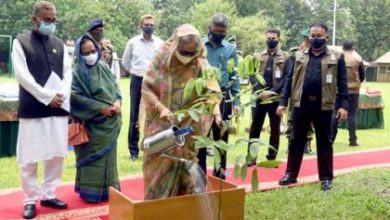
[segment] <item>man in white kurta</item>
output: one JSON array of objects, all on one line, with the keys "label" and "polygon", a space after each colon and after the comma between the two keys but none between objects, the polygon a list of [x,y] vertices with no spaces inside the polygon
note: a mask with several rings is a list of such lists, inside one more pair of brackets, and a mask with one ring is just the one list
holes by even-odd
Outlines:
[{"label": "man in white kurta", "polygon": [[[33,8],[33,30],[24,33],[15,38],[13,45],[12,60],[16,78],[23,92],[19,94],[19,128],[17,146],[17,161],[19,162],[22,187],[25,196],[23,217],[27,219],[35,217],[35,204],[39,198],[42,206],[60,209],[67,208],[67,204],[56,198],[55,191],[60,181],[63,167],[63,158],[67,154],[68,128],[68,115],[70,108],[70,91],[72,74],[70,61],[64,45],[61,40],[51,35],[54,30],[49,26],[55,24],[55,8],[50,2],[39,2]],[[43,161],[44,173],[42,185],[40,191],[37,182],[37,166],[39,161]],[[32,98],[37,107],[27,108]],[[30,55],[26,54],[33,54],[33,59]],[[47,54],[42,56],[40,53]]]}]

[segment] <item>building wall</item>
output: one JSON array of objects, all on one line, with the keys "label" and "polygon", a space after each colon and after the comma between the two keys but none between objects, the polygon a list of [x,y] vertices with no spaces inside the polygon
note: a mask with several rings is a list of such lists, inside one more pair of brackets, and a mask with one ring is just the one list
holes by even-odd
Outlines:
[{"label": "building wall", "polygon": [[377,67],[377,82],[390,82],[390,64],[379,64],[378,62]]}]

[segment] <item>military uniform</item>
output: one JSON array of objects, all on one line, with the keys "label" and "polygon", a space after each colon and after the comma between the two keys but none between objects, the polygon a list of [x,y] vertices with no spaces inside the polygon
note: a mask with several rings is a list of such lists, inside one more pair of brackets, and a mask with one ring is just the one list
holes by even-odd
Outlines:
[{"label": "military uniform", "polygon": [[[344,54],[347,71],[348,85],[349,100],[348,117],[348,125],[350,146],[358,146],[357,142],[356,129],[356,113],[358,106],[360,88],[361,82],[363,82],[365,78],[365,73],[363,64],[362,59],[359,54],[355,53],[351,51],[344,51]],[[332,120],[332,140],[334,141],[336,137],[337,133],[338,119],[334,116]],[[339,99],[336,103],[334,114],[335,115],[338,107],[340,107],[340,102]]]},{"label": "military uniform", "polygon": [[[285,81],[285,77],[291,68],[291,62],[288,58],[288,54],[279,49],[272,55],[269,53],[268,49],[254,55],[255,58],[258,59],[260,64],[257,70],[257,74],[261,74],[266,82],[265,85],[261,85],[257,80],[255,76],[251,76],[249,79],[253,87],[254,85],[253,92],[261,89],[270,90],[278,94],[281,92]],[[280,138],[280,125],[281,119],[276,113],[278,105],[278,100],[268,104],[262,104],[260,99],[253,108],[252,106],[252,121],[249,138],[259,138],[264,122],[267,113],[270,120],[271,133],[269,143],[269,144],[278,151]],[[267,157],[268,160],[274,160],[277,155],[277,151],[269,147]],[[249,152],[249,145],[248,150]]]},{"label": "military uniform", "polygon": [[[297,52],[294,67],[287,77],[280,102],[280,106],[286,106],[289,98],[293,107],[292,122],[293,131],[289,149],[286,173],[290,178],[295,180],[298,175],[302,161],[304,148],[306,140],[307,132],[312,122],[314,126],[317,143],[317,151],[319,178],[322,181],[332,181],[333,177],[333,151],[331,137],[331,123],[332,111],[334,107],[336,94],[338,92],[340,99],[340,106],[346,110],[348,107],[348,94],[346,72],[345,62],[342,54],[325,47],[324,51],[320,54],[316,55],[309,49]],[[281,180],[279,184],[286,184]]]}]

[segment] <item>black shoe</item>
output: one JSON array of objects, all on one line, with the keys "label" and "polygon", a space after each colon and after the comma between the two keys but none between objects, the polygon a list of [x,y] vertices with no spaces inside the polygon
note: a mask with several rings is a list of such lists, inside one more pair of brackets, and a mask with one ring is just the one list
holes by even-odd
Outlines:
[{"label": "black shoe", "polygon": [[23,217],[25,219],[33,219],[36,215],[36,205],[34,204],[28,204],[24,206]]},{"label": "black shoe", "polygon": [[41,200],[40,202],[41,206],[53,208],[58,209],[65,209],[67,208],[67,204],[55,198],[56,199],[45,200]]},{"label": "black shoe", "polygon": [[290,177],[292,176],[288,174],[286,174],[283,178],[279,180],[279,185],[282,186],[286,186],[288,185],[297,183],[297,178]]},{"label": "black shoe", "polygon": [[206,155],[211,157],[215,156],[215,155],[212,149],[211,148],[207,148],[206,151]]},{"label": "black shoe", "polygon": [[304,150],[304,154],[310,155],[314,154],[313,153],[310,146],[305,146]]},{"label": "black shoe", "polygon": [[355,141],[353,141],[349,143],[350,148],[351,147],[356,147],[361,145]]},{"label": "black shoe", "polygon": [[331,180],[324,180],[326,181],[321,181],[321,188],[323,191],[327,191],[331,189],[333,187],[332,182]]},{"label": "black shoe", "polygon": [[266,155],[266,159],[269,160],[275,160],[276,158],[276,154],[275,156],[273,155]]},{"label": "black shoe", "polygon": [[257,164],[256,160],[252,160],[247,163],[247,167],[255,166]]},{"label": "black shoe", "polygon": [[138,155],[131,155],[130,158],[132,161],[136,161],[138,159]]}]

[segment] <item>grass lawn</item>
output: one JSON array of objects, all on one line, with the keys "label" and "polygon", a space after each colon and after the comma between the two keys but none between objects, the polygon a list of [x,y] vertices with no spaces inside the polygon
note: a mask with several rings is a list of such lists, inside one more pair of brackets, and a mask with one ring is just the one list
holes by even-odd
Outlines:
[{"label": "grass lawn", "polygon": [[[335,189],[328,193],[321,192],[318,185],[311,185],[290,189],[284,189],[264,193],[252,194],[246,197],[246,219],[325,219],[390,219],[390,194],[389,190],[390,174],[389,169],[365,171],[341,177],[335,181]],[[384,111],[385,129],[358,130],[357,133],[361,146],[354,148],[348,147],[348,130],[340,129],[334,147],[335,152],[353,151],[390,146],[390,120],[386,117],[390,116],[390,108],[386,107]],[[121,89],[123,98],[123,124],[118,147],[118,169],[121,177],[142,175],[142,152],[140,159],[135,162],[130,161],[127,145],[127,138],[129,119],[129,78],[121,79]],[[19,172],[15,157],[9,158],[0,158],[0,188],[20,187]],[[70,152],[64,163],[63,182],[73,182],[75,177],[75,155]],[[381,90],[385,105],[390,102],[390,84],[380,83],[364,83],[362,88],[369,87]],[[231,140],[248,136],[244,129],[250,125],[250,109],[246,109],[245,114],[241,121],[239,135],[232,135]],[[241,144],[228,154],[228,163],[232,164],[237,155],[247,152],[247,146]],[[286,156],[287,139],[283,134],[281,138],[279,158],[284,160]],[[261,161],[265,157],[266,149],[262,149],[259,157]],[[0,77],[0,82],[14,81],[8,77]],[[261,138],[268,141],[269,133],[263,132]],[[212,158],[208,157],[208,165],[212,166]]]}]

